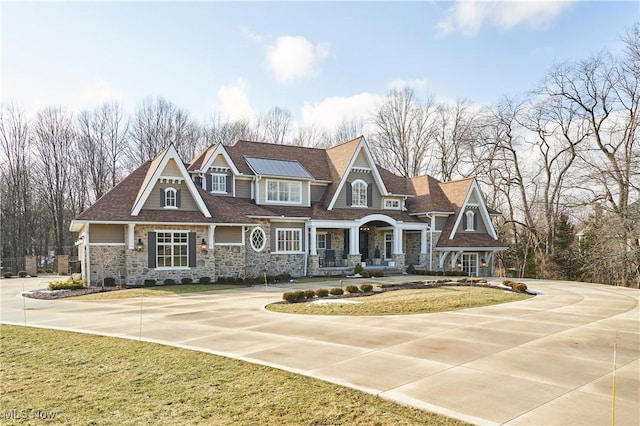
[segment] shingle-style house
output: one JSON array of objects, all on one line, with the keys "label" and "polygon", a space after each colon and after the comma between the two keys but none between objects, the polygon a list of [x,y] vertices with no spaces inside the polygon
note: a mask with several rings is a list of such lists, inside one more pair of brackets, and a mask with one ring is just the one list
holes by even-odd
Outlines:
[{"label": "shingle-style house", "polygon": [[402,178],[377,165],[363,136],[328,149],[320,149],[242,141],[231,146],[213,145],[188,163],[184,163],[173,146],[169,146],[152,161],[142,165],[71,222],[71,230],[79,234],[78,245],[83,274],[94,284],[104,277],[123,277],[123,282],[133,284],[148,279],[219,277],[246,277],[287,273],[296,276],[350,273],[357,263],[400,270],[411,264],[418,268],[434,270],[463,269],[471,275],[491,275],[495,252],[506,249],[497,237],[491,218],[496,212],[487,208],[477,182],[473,178],[443,183],[429,176]]}]

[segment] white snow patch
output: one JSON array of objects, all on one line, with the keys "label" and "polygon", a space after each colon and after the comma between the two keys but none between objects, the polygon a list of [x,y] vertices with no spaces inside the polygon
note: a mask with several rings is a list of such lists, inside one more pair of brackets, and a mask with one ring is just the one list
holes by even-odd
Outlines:
[{"label": "white snow patch", "polygon": [[318,304],[360,304],[364,302],[342,299],[322,299],[313,302],[311,303]]}]

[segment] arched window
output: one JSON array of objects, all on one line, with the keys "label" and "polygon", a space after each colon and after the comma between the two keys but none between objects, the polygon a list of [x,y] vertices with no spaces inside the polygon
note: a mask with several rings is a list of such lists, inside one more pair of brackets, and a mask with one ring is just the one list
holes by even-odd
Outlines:
[{"label": "arched window", "polygon": [[263,250],[266,244],[266,235],[264,231],[261,227],[256,227],[251,231],[250,238],[250,242],[251,246],[254,251],[259,252]]},{"label": "arched window", "polygon": [[465,213],[466,216],[465,231],[474,231],[475,229],[475,219],[475,213],[470,210]]},{"label": "arched window", "polygon": [[177,193],[176,189],[172,188],[167,188],[164,192],[164,206],[167,207],[177,207]]},{"label": "arched window", "polygon": [[352,206],[356,206],[367,207],[368,203],[367,202],[367,183],[361,180],[357,180],[352,183]]}]

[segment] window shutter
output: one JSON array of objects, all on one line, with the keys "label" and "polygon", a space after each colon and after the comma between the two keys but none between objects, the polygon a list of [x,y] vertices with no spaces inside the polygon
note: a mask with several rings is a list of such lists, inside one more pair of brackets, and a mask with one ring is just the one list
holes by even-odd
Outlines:
[{"label": "window shutter", "polygon": [[477,227],[477,218],[478,214],[475,212],[474,211],[473,218],[473,229],[475,232],[478,228]]},{"label": "window shutter", "polygon": [[160,205],[161,207],[165,207],[166,203],[165,196],[165,190],[162,188],[159,189],[160,193]]},{"label": "window shutter", "polygon": [[347,182],[346,189],[346,204],[347,206],[351,206],[352,204],[352,186],[351,182]]},{"label": "window shutter", "polygon": [[331,234],[326,234],[326,249],[331,249]]},{"label": "window shutter", "polygon": [[211,174],[207,174],[206,177],[206,191],[211,192],[212,190],[212,176]]},{"label": "window shutter", "polygon": [[189,232],[188,235],[188,266],[191,267],[195,267],[196,265],[196,233],[194,232]]},{"label": "window shutter", "polygon": [[229,194],[233,194],[233,186],[232,188],[233,182],[233,176],[231,175],[227,175],[226,178],[226,192]]},{"label": "window shutter", "polygon": [[372,207],[373,206],[372,199],[372,192],[373,184],[368,184],[367,187],[367,205],[368,207]]},{"label": "window shutter", "polygon": [[177,189],[176,192],[176,207],[181,207],[181,189]]},{"label": "window shutter", "polygon": [[148,232],[148,241],[147,245],[148,249],[148,268],[156,268],[157,264],[156,263],[157,259],[156,258],[156,232]]}]

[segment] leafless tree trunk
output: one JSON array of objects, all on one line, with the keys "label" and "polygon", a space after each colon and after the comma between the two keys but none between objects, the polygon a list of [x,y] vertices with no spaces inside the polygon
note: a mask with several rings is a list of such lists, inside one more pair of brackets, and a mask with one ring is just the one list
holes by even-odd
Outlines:
[{"label": "leafless tree trunk", "polygon": [[371,138],[371,145],[377,162],[383,166],[405,177],[412,177],[423,174],[429,170],[431,156],[429,155],[430,143],[433,139],[435,107],[432,98],[423,103],[418,101],[412,89],[406,88],[400,90],[393,90],[377,109],[373,118],[373,134]]}]

